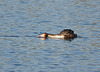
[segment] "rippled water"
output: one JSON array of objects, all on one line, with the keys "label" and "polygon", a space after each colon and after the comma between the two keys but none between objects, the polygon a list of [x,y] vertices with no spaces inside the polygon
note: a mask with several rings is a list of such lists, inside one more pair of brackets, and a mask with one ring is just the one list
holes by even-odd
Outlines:
[{"label": "rippled water", "polygon": [[[0,0],[0,72],[100,72],[100,0]],[[78,37],[71,41],[59,39],[48,39],[44,40],[40,38],[36,38],[36,36],[44,32],[53,33],[55,34],[66,28],[71,29],[75,31],[78,35]]]}]

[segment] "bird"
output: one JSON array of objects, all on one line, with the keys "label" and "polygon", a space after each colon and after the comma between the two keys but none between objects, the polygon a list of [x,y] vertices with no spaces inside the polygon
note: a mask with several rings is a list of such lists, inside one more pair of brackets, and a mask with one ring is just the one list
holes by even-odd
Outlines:
[{"label": "bird", "polygon": [[64,38],[62,39],[71,38],[69,39],[73,38],[72,39],[77,37],[77,33],[76,35],[73,30],[69,29],[66,29],[62,30],[59,34],[55,34],[43,33],[37,36],[37,38],[42,38],[40,37],[45,38]]}]

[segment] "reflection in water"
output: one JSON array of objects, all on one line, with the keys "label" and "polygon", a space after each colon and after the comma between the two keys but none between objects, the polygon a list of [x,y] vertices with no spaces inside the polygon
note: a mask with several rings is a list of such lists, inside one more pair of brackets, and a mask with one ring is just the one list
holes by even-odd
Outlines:
[{"label": "reflection in water", "polygon": [[[70,41],[70,42],[74,40],[76,38],[58,38],[60,39],[68,41]],[[56,38],[38,38],[42,40],[53,39],[58,39]]]}]

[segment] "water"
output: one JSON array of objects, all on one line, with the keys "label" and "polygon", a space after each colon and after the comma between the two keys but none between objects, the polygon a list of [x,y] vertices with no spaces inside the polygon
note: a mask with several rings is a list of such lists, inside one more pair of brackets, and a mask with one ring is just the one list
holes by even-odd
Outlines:
[{"label": "water", "polygon": [[[0,0],[0,72],[100,72],[100,0]],[[36,38],[36,36],[40,34],[45,32],[57,34],[58,33],[65,28],[74,30],[77,35],[78,33],[78,38],[74,38],[76,39],[70,41],[66,40],[58,39],[48,39],[44,40],[40,38]]]}]

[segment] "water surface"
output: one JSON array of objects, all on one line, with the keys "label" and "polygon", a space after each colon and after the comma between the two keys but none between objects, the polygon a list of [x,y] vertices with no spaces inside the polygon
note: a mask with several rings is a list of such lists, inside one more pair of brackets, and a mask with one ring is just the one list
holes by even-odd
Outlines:
[{"label": "water surface", "polygon": [[[100,72],[100,1],[98,0],[0,0],[0,72]],[[70,40],[56,39],[48,39],[44,40],[40,38],[36,38],[36,36],[40,34],[45,32],[57,34],[62,30],[66,28],[74,30],[78,35],[78,37],[73,40],[69,41]]]}]

